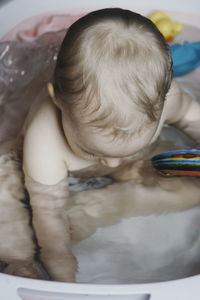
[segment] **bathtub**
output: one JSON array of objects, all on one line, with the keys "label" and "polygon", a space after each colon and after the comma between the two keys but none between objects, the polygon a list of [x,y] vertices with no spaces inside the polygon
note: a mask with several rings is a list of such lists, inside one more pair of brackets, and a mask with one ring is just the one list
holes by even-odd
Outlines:
[{"label": "bathtub", "polygon": [[[126,299],[135,300],[175,300],[179,299],[183,300],[200,299],[200,275],[174,280],[155,283],[127,284],[99,284],[77,283],[64,283],[35,280],[0,274],[0,299],[5,300],[65,300],[63,299],[76,300],[88,299],[99,300],[113,299],[120,300]],[[48,13],[54,11],[62,14],[64,10],[73,14],[78,14],[78,13],[105,7],[114,7],[133,8],[139,12],[146,15],[152,11],[157,10],[165,10],[172,18],[174,17],[180,21],[200,28],[200,3],[198,0],[180,1],[167,0],[169,1],[153,0],[150,2],[146,0],[139,0],[135,1],[127,0],[99,0],[98,2],[91,0],[78,0],[80,1],[62,0],[8,0],[0,4],[0,18],[1,22],[0,31],[0,37],[4,36],[6,32],[25,19],[38,14]]]}]

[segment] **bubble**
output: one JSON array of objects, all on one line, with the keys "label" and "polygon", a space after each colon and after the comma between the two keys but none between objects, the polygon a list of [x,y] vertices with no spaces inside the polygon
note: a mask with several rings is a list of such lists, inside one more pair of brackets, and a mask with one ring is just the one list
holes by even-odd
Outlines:
[{"label": "bubble", "polygon": [[10,59],[7,60],[7,64],[8,66],[12,65],[12,60]]},{"label": "bubble", "polygon": [[0,59],[2,59],[4,57],[9,50],[10,48],[8,44],[2,53],[1,52]]},{"label": "bubble", "polygon": [[20,74],[21,74],[22,77],[25,73],[25,71],[23,69]]},{"label": "bubble", "polygon": [[57,59],[57,55],[54,55],[53,58],[54,61],[58,60]]}]

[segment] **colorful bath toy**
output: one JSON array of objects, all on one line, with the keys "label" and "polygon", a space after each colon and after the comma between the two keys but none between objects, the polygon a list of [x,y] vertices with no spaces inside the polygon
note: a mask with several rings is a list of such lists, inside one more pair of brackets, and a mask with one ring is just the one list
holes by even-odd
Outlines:
[{"label": "colorful bath toy", "polygon": [[198,42],[190,43],[186,41],[183,45],[179,44],[175,44],[171,46],[170,47],[170,52],[172,57],[173,63],[173,68],[174,76],[176,77],[181,76],[188,73],[192,71],[199,66],[200,66],[200,42]]},{"label": "colorful bath toy", "polygon": [[163,35],[165,39],[169,42],[173,40],[182,30],[183,28],[181,23],[177,22],[173,22],[171,18],[161,11],[156,11],[158,12],[154,12],[151,16],[150,14],[149,18],[156,26]]},{"label": "colorful bath toy", "polygon": [[200,176],[200,149],[180,149],[182,150],[177,150],[166,152],[161,153],[156,155],[152,157],[152,163],[155,169],[159,171],[162,174],[170,176],[177,175],[198,176]]}]

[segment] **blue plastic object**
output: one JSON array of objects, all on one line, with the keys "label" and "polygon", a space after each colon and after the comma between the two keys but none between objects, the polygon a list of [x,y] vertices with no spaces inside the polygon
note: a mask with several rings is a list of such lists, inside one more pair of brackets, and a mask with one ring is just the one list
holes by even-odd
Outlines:
[{"label": "blue plastic object", "polygon": [[197,68],[200,64],[200,42],[198,42],[190,43],[186,41],[183,45],[179,44],[175,44],[171,46],[170,47],[170,51],[172,58],[173,62],[173,66],[174,76],[176,77],[184,75],[192,71]]}]

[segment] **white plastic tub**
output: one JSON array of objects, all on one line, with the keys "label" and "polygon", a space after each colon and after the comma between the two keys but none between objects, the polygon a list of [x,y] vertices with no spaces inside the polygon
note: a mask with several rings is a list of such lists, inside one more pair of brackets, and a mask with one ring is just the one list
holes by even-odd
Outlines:
[{"label": "white plastic tub", "polygon": [[[34,280],[0,274],[0,300],[57,300],[72,299],[76,300],[89,299],[100,300],[113,299],[120,300],[124,299],[139,300],[168,300],[183,300],[200,299],[200,276],[194,276],[178,280],[168,281],[160,283],[146,284],[113,285],[91,284],[80,284],[78,283],[72,284]],[[167,10],[171,17],[178,16],[179,21],[200,27],[200,4],[199,0],[181,1],[167,0],[169,1],[157,0],[152,1],[144,0],[133,1],[129,0],[99,0],[98,2],[93,0],[79,0],[74,1],[68,0],[11,0],[4,3],[0,8],[0,37],[21,21],[34,15],[48,12],[57,11],[63,13],[64,10],[70,13],[77,13],[105,7],[120,7],[134,9],[141,13],[146,14],[154,10]]]},{"label": "white plastic tub", "polygon": [[200,292],[199,288],[200,282],[200,276],[191,277],[186,279],[161,283],[133,285],[100,285],[60,283],[26,279],[4,275],[0,275],[0,291],[2,300],[86,300],[84,299],[93,300],[167,300],[185,300],[200,299]]}]

